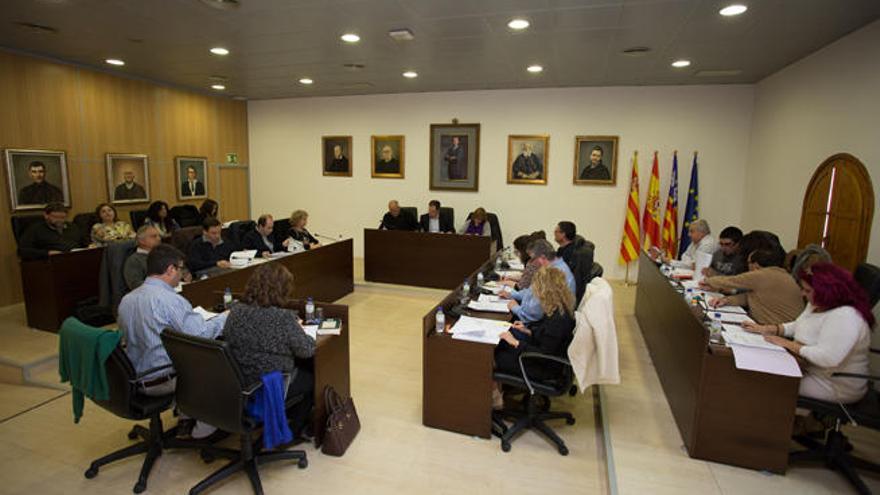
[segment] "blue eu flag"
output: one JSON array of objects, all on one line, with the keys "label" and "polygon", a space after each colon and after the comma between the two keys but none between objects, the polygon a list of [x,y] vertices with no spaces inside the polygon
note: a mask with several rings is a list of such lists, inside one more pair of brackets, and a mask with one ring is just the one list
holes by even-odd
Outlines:
[{"label": "blue eu flag", "polygon": [[679,258],[684,253],[690,244],[691,240],[688,234],[690,224],[699,218],[699,204],[698,181],[697,155],[695,151],[692,167],[690,182],[687,199],[686,207],[683,220],[682,231],[680,239]]}]

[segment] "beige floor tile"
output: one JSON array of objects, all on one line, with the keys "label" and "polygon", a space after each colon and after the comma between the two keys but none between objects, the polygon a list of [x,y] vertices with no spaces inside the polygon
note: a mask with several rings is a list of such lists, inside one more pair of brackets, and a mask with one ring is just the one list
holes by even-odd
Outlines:
[{"label": "beige floor tile", "polygon": [[12,416],[53,398],[63,395],[63,392],[46,388],[20,385],[13,385],[0,383],[0,413],[0,422]]}]

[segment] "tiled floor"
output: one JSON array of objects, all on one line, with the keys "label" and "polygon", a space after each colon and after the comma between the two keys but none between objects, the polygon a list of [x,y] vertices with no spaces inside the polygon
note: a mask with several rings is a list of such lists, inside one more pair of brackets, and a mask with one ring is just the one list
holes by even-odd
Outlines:
[{"label": "tiled floor", "polygon": [[[359,283],[354,293],[339,302],[350,306],[352,390],[364,427],[350,451],[342,458],[330,458],[307,447],[311,465],[305,470],[282,464],[268,466],[262,473],[267,493],[505,493],[604,493],[607,489],[590,394],[560,400],[555,407],[572,410],[579,421],[573,426],[557,426],[572,453],[561,458],[542,438],[528,432],[516,441],[510,454],[501,453],[498,443],[427,428],[421,425],[421,343],[419,332],[421,318],[445,292]],[[603,387],[619,493],[684,494],[836,494],[853,492],[839,476],[822,468],[793,467],[784,477],[690,459],[685,452],[632,313],[635,288],[614,284],[619,342],[622,385]],[[125,434],[131,425],[88,403],[81,423],[72,423],[69,394],[53,400],[58,391],[0,384],[0,493],[128,493],[138,473],[140,457],[105,467],[96,479],[86,480],[82,475],[90,460],[127,444]],[[148,493],[183,493],[217,466],[203,464],[193,452],[168,452],[159,460],[151,476]],[[860,431],[853,435],[857,450],[878,457],[880,437]],[[32,334],[11,316],[0,323],[0,350],[17,344],[2,335],[14,327],[25,336]],[[236,475],[213,493],[250,493],[246,479]],[[52,334],[35,333],[42,346],[28,342],[25,347],[51,352],[57,344]],[[43,405],[12,418],[4,419],[49,400]],[[880,493],[880,480],[868,481]]]}]

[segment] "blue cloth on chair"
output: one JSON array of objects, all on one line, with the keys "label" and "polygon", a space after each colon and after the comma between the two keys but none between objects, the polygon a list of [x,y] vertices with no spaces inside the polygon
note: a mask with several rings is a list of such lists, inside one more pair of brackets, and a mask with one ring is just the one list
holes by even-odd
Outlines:
[{"label": "blue cloth on chair", "polygon": [[272,449],[279,445],[292,442],[293,436],[288,424],[285,408],[285,383],[282,374],[278,371],[272,371],[261,376],[262,387],[257,390],[245,409],[249,415],[263,422],[263,446],[267,449]]}]

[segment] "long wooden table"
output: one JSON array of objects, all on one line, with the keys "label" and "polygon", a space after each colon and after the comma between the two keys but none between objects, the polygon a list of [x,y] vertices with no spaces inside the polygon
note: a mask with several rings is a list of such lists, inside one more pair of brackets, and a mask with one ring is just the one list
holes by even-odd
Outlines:
[{"label": "long wooden table", "polygon": [[495,244],[490,237],[464,235],[369,229],[364,229],[365,280],[369,281],[445,289],[449,289],[459,286],[466,277],[491,256],[495,248]]},{"label": "long wooden table", "polygon": [[[423,318],[422,332],[423,346],[423,425],[489,439],[492,429],[491,421],[494,354],[495,345],[453,339],[449,333],[438,334],[435,330],[436,307],[443,307],[447,324],[454,324],[455,318],[450,315],[450,310],[459,303],[463,280]],[[477,272],[488,271],[494,261],[494,256],[467,275],[469,281],[474,288]],[[487,313],[468,311],[469,315],[482,318],[501,319],[509,316],[496,313]]]},{"label": "long wooden table", "polygon": [[54,332],[58,332],[64,319],[73,315],[78,302],[99,295],[99,273],[104,252],[104,248],[93,248],[52,255],[42,260],[24,260],[20,262],[23,292],[28,327]]},{"label": "long wooden table", "polygon": [[[325,245],[319,248],[275,259],[268,262],[284,264],[294,276],[294,298],[304,298],[311,297],[318,301],[332,302],[354,291],[353,276],[353,241],[349,239]],[[218,296],[228,287],[234,292],[242,292],[247,282],[257,265],[251,265],[244,268],[226,270],[215,276],[183,285],[182,295],[188,299],[193,305],[211,308],[218,302]]]},{"label": "long wooden table", "polygon": [[781,473],[786,469],[799,379],[736,369],[731,349],[709,343],[707,330],[682,297],[670,284],[653,261],[642,252],[639,264],[639,275],[635,311],[640,328],[687,451],[690,457],[750,468]]}]

